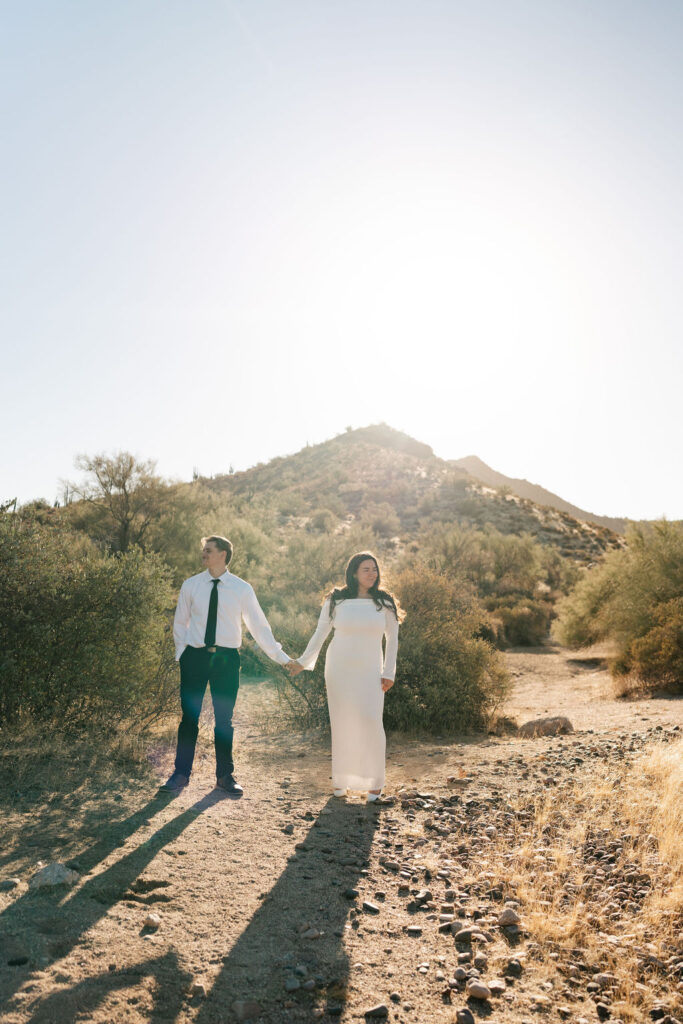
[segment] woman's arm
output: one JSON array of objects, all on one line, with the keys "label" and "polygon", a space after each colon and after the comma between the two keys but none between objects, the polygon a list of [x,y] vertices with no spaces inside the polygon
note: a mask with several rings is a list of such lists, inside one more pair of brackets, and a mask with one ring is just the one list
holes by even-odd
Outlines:
[{"label": "woman's arm", "polygon": [[[398,630],[399,626],[397,618],[392,609],[385,608],[385,628],[384,632],[385,640],[385,650],[384,667],[382,673],[382,687],[385,691],[389,689],[395,678],[398,643]],[[388,683],[385,687],[385,682]]]},{"label": "woman's arm", "polygon": [[329,613],[330,605],[330,600],[328,597],[323,604],[316,629],[307,646],[303,654],[296,660],[304,669],[311,670],[315,667],[316,661],[324,642],[329,635],[333,627],[334,623]]}]

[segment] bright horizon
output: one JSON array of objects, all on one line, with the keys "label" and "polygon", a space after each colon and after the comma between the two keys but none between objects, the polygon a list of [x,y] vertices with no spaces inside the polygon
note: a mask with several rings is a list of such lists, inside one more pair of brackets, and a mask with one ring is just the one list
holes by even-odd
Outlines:
[{"label": "bright horizon", "polygon": [[0,328],[2,332],[2,441],[0,499],[59,498],[59,479],[76,477],[74,455],[126,449],[156,461],[163,476],[184,479],[245,468],[382,420],[453,460],[474,454],[501,473],[535,482],[594,515],[683,519],[680,465],[682,355],[683,171],[681,38],[683,7],[672,0],[589,3],[543,0],[344,3],[202,0],[190,7],[159,1],[98,6],[75,0],[58,5],[37,1],[5,12],[1,48],[5,110],[0,188],[3,222]]}]

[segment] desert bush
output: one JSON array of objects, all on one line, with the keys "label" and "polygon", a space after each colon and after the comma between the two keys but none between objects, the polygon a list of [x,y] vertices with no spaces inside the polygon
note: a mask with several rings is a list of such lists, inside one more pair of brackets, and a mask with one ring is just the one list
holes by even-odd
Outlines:
[{"label": "desert bush", "polygon": [[587,571],[569,596],[560,603],[554,632],[560,642],[576,649],[604,640],[610,641],[615,652],[611,667],[615,676],[633,674],[652,687],[663,684],[683,690],[681,643],[681,602],[683,598],[683,524],[663,520],[655,523],[634,525],[629,528],[626,548],[608,553],[601,564]]},{"label": "desert bush", "polygon": [[496,631],[500,646],[517,645],[538,645],[546,638],[553,615],[555,600],[575,582],[578,571],[554,551],[535,542],[531,536],[503,534],[489,525],[484,531],[451,525],[434,528],[423,535],[423,555],[430,565],[453,580],[471,582],[490,615],[501,625]]},{"label": "desert bush", "polygon": [[637,678],[655,687],[662,686],[675,692],[683,692],[683,598],[677,598],[660,606],[654,613],[655,624],[644,636],[632,641],[629,650],[629,668]]},{"label": "desert bush", "polygon": [[109,727],[122,722],[144,725],[163,712],[174,695],[177,683],[168,634],[168,609],[173,605],[168,571],[159,558],[134,548],[120,555],[102,555],[88,539],[60,527],[45,527],[29,516],[3,514],[0,520],[0,723],[8,724],[26,717],[57,723],[64,729],[96,725]]},{"label": "desert bush", "polygon": [[540,646],[548,635],[552,611],[552,605],[547,601],[528,599],[520,599],[511,604],[503,602],[486,602],[486,607],[491,613],[492,618],[497,619],[502,624],[502,636],[503,646]]},{"label": "desert bush", "polygon": [[483,727],[506,693],[508,677],[499,653],[479,635],[485,618],[471,588],[455,582],[427,567],[411,567],[403,570],[393,581],[407,616],[400,628],[399,656],[396,682],[385,702],[385,722],[389,728],[439,734]]}]

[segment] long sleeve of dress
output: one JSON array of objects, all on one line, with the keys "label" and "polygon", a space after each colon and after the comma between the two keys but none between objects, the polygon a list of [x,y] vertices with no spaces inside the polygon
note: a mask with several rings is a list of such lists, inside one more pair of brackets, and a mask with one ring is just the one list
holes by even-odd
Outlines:
[{"label": "long sleeve of dress", "polygon": [[333,628],[334,623],[329,614],[330,604],[329,597],[323,604],[316,629],[309,642],[304,652],[297,660],[305,669],[312,670],[315,666],[319,654],[323,644]]},{"label": "long sleeve of dress", "polygon": [[256,642],[266,655],[278,663],[285,664],[290,660],[288,655],[284,652],[281,645],[275,640],[270,626],[252,588],[250,586],[245,595],[242,606],[242,616],[249,631]]},{"label": "long sleeve of dress", "polygon": [[391,609],[385,608],[385,629],[384,633],[385,641],[385,649],[384,668],[381,677],[393,680],[395,679],[396,665],[398,645],[398,638],[399,624],[395,614]]}]

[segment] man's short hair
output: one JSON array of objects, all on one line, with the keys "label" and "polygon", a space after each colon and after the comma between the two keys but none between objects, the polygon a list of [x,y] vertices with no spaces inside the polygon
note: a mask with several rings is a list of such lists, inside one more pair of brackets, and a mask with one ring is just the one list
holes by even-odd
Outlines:
[{"label": "man's short hair", "polygon": [[228,566],[232,558],[233,552],[233,547],[231,542],[226,537],[218,535],[213,535],[211,536],[203,537],[201,541],[203,547],[209,541],[213,542],[218,549],[226,552],[226,567]]}]

